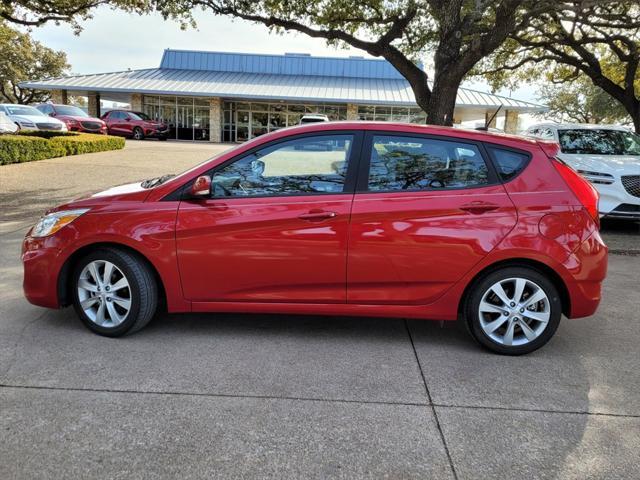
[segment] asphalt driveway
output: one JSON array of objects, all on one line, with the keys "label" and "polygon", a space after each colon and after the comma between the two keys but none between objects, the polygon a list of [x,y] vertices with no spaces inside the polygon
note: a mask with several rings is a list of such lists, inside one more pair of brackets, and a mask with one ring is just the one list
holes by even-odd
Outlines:
[{"label": "asphalt driveway", "polygon": [[0,167],[0,352],[0,478],[328,478],[575,478],[639,478],[640,424],[640,256],[634,255],[640,243],[637,226],[605,225],[605,238],[621,254],[610,255],[610,272],[599,314],[585,320],[563,320],[555,337],[545,348],[522,358],[500,357],[481,350],[459,325],[397,319],[366,319],[261,315],[161,315],[141,332],[121,340],[94,336],[79,323],[71,309],[51,311],[32,306],[22,298],[19,250],[24,233],[46,206],[118,183],[184,170],[228,146],[157,142],[127,142],[126,150]]}]

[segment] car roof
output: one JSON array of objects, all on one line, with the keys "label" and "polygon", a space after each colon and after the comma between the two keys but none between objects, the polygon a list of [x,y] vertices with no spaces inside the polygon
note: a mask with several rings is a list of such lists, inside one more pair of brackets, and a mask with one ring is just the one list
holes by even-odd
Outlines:
[{"label": "car roof", "polygon": [[276,130],[284,135],[290,133],[318,132],[330,130],[381,130],[386,132],[411,133],[455,137],[484,142],[503,143],[507,141],[511,143],[518,143],[528,147],[540,143],[540,139],[534,139],[517,135],[498,132],[491,132],[464,128],[395,122],[373,121],[332,121],[334,122],[313,123],[288,127]]},{"label": "car roof", "polygon": [[596,130],[611,130],[628,131],[628,129],[622,126],[609,124],[599,124],[577,123],[565,123],[545,122],[532,125],[527,128],[527,131],[535,128],[539,128],[543,127],[557,129],[573,129]]}]

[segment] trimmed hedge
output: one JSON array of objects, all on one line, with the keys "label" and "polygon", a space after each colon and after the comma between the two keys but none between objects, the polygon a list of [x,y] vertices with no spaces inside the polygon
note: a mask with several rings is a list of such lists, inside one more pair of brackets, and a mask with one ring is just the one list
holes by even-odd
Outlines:
[{"label": "trimmed hedge", "polygon": [[70,132],[50,132],[28,131],[9,135],[0,135],[0,165],[25,162],[65,156],[121,149],[125,146],[125,138],[105,135]]}]

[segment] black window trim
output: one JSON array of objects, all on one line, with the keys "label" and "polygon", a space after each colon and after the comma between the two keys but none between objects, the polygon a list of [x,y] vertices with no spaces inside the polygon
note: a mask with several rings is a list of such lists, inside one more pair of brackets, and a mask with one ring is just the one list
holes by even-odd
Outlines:
[{"label": "black window trim", "polygon": [[[518,178],[528,167],[532,159],[532,155],[529,151],[490,142],[483,142],[484,149],[496,173],[499,183],[503,184],[507,184]],[[499,173],[498,162],[490,148],[508,151],[519,154],[525,155],[526,159],[524,164],[520,171],[513,177],[507,180],[502,179]]]},{"label": "black window trim", "polygon": [[[260,150],[267,149],[282,143],[310,137],[344,135],[352,135],[353,141],[349,159],[347,159],[347,170],[342,192],[305,192],[269,194],[242,196],[211,196],[205,200],[234,200],[260,198],[284,198],[335,195],[354,194],[356,185],[358,171],[362,156],[362,146],[364,138],[364,131],[357,129],[346,129],[344,130],[327,130],[288,136],[258,145],[237,155],[210,169],[204,175],[214,176],[215,172]],[[189,180],[164,197],[160,201],[173,201],[180,200],[184,201],[193,200],[186,192],[197,177]]]},{"label": "black window trim", "polygon": [[[385,130],[367,130],[362,147],[362,156],[360,164],[356,193],[379,194],[394,194],[444,192],[482,188],[498,185],[502,183],[492,160],[484,146],[483,142],[455,136],[436,135],[432,134]],[[436,188],[436,187],[413,189],[399,190],[378,190],[372,191],[368,189],[370,163],[373,144],[373,137],[377,135],[414,138],[429,140],[447,141],[471,145],[475,146],[478,150],[487,167],[488,173],[488,182],[485,184],[463,187],[449,188]]]}]

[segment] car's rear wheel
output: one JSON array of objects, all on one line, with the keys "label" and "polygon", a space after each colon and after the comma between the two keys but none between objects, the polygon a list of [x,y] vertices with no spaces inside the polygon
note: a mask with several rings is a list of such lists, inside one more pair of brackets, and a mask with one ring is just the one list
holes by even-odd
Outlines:
[{"label": "car's rear wheel", "polygon": [[546,276],[537,270],[525,267],[509,267],[492,272],[478,280],[472,287],[470,295],[465,307],[465,318],[472,334],[480,344],[497,353],[511,355],[519,355],[531,352],[541,347],[549,341],[557,329],[561,318],[562,308],[561,300],[557,288]]},{"label": "car's rear wheel", "polygon": [[148,265],[140,258],[122,250],[107,248],[93,251],[84,257],[76,264],[73,275],[74,308],[79,317],[88,328],[101,335],[115,337],[132,333],[144,327],[154,315],[157,305],[157,287],[154,276]]},{"label": "car's rear wheel", "polygon": [[137,140],[141,140],[145,139],[143,130],[139,127],[135,127],[133,131],[133,139]]}]

